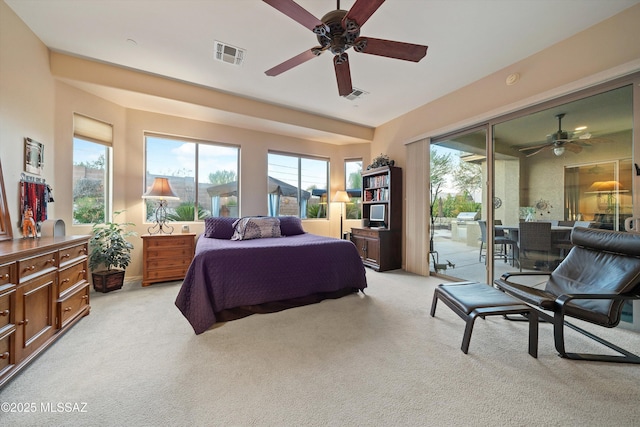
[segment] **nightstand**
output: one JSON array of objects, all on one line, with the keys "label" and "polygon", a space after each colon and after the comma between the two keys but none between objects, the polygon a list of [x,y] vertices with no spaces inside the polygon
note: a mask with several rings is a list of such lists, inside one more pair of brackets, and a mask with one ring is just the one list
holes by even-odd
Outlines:
[{"label": "nightstand", "polygon": [[195,245],[195,233],[181,233],[168,235],[167,234],[149,235],[145,235],[141,236],[143,240],[143,277],[142,286],[147,286],[153,283],[170,281],[183,279],[192,260],[194,255]]}]

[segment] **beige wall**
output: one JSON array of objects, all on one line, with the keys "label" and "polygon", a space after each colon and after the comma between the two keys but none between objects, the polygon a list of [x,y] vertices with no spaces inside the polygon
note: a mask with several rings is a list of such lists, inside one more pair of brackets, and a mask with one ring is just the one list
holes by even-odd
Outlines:
[{"label": "beige wall", "polygon": [[[23,168],[23,137],[30,137],[45,144],[45,171],[43,177],[53,186],[56,202],[50,205],[50,217],[61,218],[68,224],[68,233],[86,233],[85,227],[71,227],[71,113],[79,112],[114,124],[114,210],[127,209],[127,219],[136,223],[139,233],[147,229],[142,223],[143,131],[163,132],[241,145],[242,215],[265,213],[266,155],[268,148],[329,157],[332,163],[331,192],[341,188],[344,181],[342,161],[346,158],[362,157],[364,165],[381,153],[388,154],[401,167],[406,167],[405,176],[422,180],[428,174],[426,162],[407,162],[406,143],[471,124],[588,86],[640,68],[640,4],[582,33],[377,128],[373,137],[371,129],[337,122],[309,114],[268,107],[264,103],[234,99],[176,82],[50,53],[4,2],[0,1],[0,152],[11,215],[16,233],[18,220],[18,180]],[[167,115],[125,108],[63,83],[63,79],[76,79],[90,83],[101,83],[124,90],[133,90],[195,104],[252,113],[257,117],[336,133],[348,140],[365,141],[372,138],[372,144],[330,145]],[[424,216],[425,200],[413,199],[405,212],[405,236],[422,236],[405,257],[418,258],[418,262],[405,263],[423,275],[426,256],[422,251],[427,218],[416,220],[415,215]],[[339,228],[337,206],[331,206],[332,221],[305,221],[305,230],[337,237]],[[139,240],[129,276],[140,276]],[[522,78],[516,86],[506,86],[504,80],[511,72],[519,72]],[[557,64],[573,63],[580,58],[579,66],[558,67]],[[346,227],[358,225],[360,221],[346,221]],[[640,128],[640,115],[636,113],[635,127]],[[427,189],[414,193],[427,197]],[[423,148],[418,159],[425,159]],[[637,163],[640,150],[635,150]]]},{"label": "beige wall", "polygon": [[[0,154],[9,210],[13,226],[14,237],[16,236],[20,219],[19,208],[19,185],[20,175],[24,169],[24,138],[28,137],[45,144],[44,158],[45,162],[42,177],[49,183],[55,182],[54,169],[55,165],[54,152],[54,81],[48,70],[48,50],[32,32],[25,26],[8,6],[2,1],[0,5]],[[52,212],[56,206],[51,205]]]}]

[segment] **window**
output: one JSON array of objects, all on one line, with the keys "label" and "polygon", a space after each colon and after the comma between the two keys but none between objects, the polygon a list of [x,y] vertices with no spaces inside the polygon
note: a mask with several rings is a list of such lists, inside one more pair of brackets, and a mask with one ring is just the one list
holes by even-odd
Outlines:
[{"label": "window", "polygon": [[[145,188],[149,188],[153,183],[155,177],[166,177],[179,200],[167,202],[167,220],[184,222],[200,220],[210,216],[239,216],[238,193],[239,147],[149,134],[145,137],[146,145],[146,167]],[[146,209],[146,220],[152,223],[157,202],[148,199]]]},{"label": "window", "polygon": [[73,206],[72,210],[73,224],[91,224],[104,221],[108,219],[110,195],[109,190],[110,160],[113,130],[111,125],[74,113],[73,166]]},{"label": "window", "polygon": [[297,216],[301,218],[327,218],[327,194],[329,161],[322,159],[275,153],[268,153],[268,207],[270,216]]},{"label": "window", "polygon": [[360,219],[362,210],[361,208],[362,176],[362,159],[355,160],[345,160],[345,188],[350,198],[350,202],[346,204],[346,219]]}]

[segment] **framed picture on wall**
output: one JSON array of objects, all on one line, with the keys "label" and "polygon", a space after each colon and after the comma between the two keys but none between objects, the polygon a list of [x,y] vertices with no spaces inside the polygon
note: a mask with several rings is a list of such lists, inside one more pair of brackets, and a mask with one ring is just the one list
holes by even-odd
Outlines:
[{"label": "framed picture on wall", "polygon": [[33,174],[40,175],[42,172],[44,164],[44,146],[43,144],[33,140],[30,138],[25,138],[25,164],[24,168],[25,172]]}]

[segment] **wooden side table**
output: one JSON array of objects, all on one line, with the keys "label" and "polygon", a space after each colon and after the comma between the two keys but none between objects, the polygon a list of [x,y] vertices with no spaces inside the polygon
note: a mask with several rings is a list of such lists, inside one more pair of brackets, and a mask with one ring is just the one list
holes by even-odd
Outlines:
[{"label": "wooden side table", "polygon": [[141,236],[143,240],[143,277],[142,286],[147,286],[153,283],[170,281],[183,279],[192,260],[194,255],[195,245],[195,233],[180,233],[168,235],[166,234],[148,235]]}]

